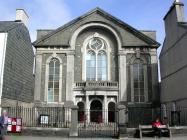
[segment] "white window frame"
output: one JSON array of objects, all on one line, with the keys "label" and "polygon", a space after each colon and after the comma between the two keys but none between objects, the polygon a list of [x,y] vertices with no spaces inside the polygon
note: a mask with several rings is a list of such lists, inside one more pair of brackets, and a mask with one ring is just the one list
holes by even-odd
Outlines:
[{"label": "white window frame", "polygon": [[[94,34],[89,36],[85,39],[83,43],[83,47],[81,48],[82,56],[82,80],[85,81],[86,81],[86,60],[87,50],[87,46],[90,40],[95,37],[99,38],[105,42],[106,44],[106,49],[104,51],[106,52],[107,58],[107,76],[106,81],[110,81],[111,79],[111,68],[110,70],[111,62],[110,58],[111,54],[111,51],[110,44],[107,38],[104,36],[98,33],[94,33]],[[94,81],[98,81],[97,78],[98,74],[97,76],[97,60],[96,62],[96,80]],[[97,59],[97,54],[99,53],[96,53],[96,61]]]},{"label": "white window frame", "polygon": [[[62,102],[62,61],[60,57],[58,57],[56,53],[53,53],[46,61],[46,66],[45,81],[45,96],[44,101],[46,101],[48,103],[58,103]],[[49,75],[49,64],[52,58],[54,58],[58,59],[60,63],[59,76],[59,98],[58,102],[49,102],[48,99],[48,89]]]},{"label": "white window frame", "polygon": [[131,79],[130,77],[131,81],[131,102],[135,103],[139,103],[139,104],[148,102],[148,71],[147,69],[148,65],[145,59],[141,58],[140,58],[143,63],[144,78],[144,93],[145,101],[143,102],[135,102],[134,99],[134,78],[133,69],[134,61],[139,58],[134,58],[132,62],[131,60],[130,69],[130,73]]}]

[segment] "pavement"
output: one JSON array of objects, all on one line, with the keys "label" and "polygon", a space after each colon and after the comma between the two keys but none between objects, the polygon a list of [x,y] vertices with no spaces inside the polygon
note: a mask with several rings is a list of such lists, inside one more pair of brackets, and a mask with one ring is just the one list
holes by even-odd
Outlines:
[{"label": "pavement", "polygon": [[[5,140],[85,140],[83,139],[88,140],[115,140],[117,139],[107,138],[65,138],[59,137],[45,136],[47,137],[43,136],[44,137],[36,136],[7,136],[6,135]],[[187,140],[187,136],[174,136],[176,137],[168,138],[155,138],[157,137],[153,138],[143,138],[143,140]],[[128,138],[128,140],[139,140],[141,139],[133,138]]]}]

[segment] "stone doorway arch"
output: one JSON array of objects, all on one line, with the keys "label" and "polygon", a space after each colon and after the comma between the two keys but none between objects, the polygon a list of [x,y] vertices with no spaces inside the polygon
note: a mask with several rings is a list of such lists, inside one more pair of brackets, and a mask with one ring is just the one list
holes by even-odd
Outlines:
[{"label": "stone doorway arch", "polygon": [[90,105],[90,121],[93,122],[102,123],[103,122],[102,109],[103,105],[102,107],[102,102],[99,100],[96,99],[92,101]]}]

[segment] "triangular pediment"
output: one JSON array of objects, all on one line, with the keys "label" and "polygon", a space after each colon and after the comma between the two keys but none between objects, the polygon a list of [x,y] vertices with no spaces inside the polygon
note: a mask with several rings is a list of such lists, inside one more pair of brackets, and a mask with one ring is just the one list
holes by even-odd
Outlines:
[{"label": "triangular pediment", "polygon": [[160,44],[150,37],[149,37],[143,33],[124,22],[120,20],[106,12],[99,8],[96,8],[79,17],[60,27],[55,30],[54,30],[33,42],[33,45],[36,47],[40,46],[53,45],[69,46],[69,41],[72,35],[76,29],[87,23],[96,22],[105,24],[110,26],[116,30],[118,32],[121,39],[122,45],[123,46],[131,47],[132,46],[143,46],[156,47],[156,48],[160,46]]}]

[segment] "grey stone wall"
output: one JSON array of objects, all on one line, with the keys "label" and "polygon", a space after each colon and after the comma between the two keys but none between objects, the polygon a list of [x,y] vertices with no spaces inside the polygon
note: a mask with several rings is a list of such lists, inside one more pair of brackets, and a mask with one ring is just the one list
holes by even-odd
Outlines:
[{"label": "grey stone wall", "polygon": [[33,87],[34,82],[33,69],[34,55],[28,30],[26,28],[23,24],[19,24],[16,28],[14,28],[8,32],[8,36],[7,43],[5,60],[3,89],[2,98],[6,98],[11,99],[18,100],[26,102],[31,102],[33,101],[34,89],[34,85]]},{"label": "grey stone wall", "polygon": [[160,60],[161,80],[161,102],[170,106],[171,103],[177,103],[178,106],[186,106],[187,103],[185,103],[187,99],[187,77],[186,79],[187,71],[187,58],[186,60],[187,48],[186,46],[187,42],[187,28],[185,18],[184,19],[183,3],[179,2],[179,3],[175,2],[166,15],[164,19],[165,23],[166,36],[160,56]]}]

